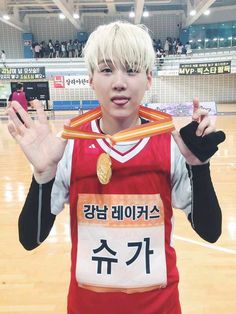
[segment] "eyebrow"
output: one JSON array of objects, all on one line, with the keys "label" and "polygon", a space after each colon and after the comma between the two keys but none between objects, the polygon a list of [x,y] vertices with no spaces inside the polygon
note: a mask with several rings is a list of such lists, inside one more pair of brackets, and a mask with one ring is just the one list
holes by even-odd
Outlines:
[{"label": "eyebrow", "polygon": [[[110,59],[105,59],[107,60],[100,60],[98,63],[98,67],[102,65],[106,65],[110,67],[111,66],[117,67],[116,66]],[[134,67],[132,68],[139,70],[137,69],[141,69],[140,65],[139,67],[136,61],[134,64]],[[126,66],[125,64],[124,69],[125,69],[130,66],[128,64],[126,61]]]},{"label": "eyebrow", "polygon": [[[110,64],[108,63],[113,64],[115,64],[111,61],[113,60],[107,59],[109,60],[100,60],[98,63],[98,65],[103,64]],[[137,66],[138,65],[136,61],[134,64],[134,66]],[[126,62],[126,66],[128,66],[128,62]]]},{"label": "eyebrow", "polygon": [[113,64],[114,63],[110,60],[102,60],[98,62],[98,65],[102,64],[106,64],[109,63]]}]

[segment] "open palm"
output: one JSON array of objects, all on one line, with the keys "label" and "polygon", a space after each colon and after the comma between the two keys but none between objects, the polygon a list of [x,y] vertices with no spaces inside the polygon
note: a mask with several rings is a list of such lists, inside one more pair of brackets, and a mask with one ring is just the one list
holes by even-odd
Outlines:
[{"label": "open palm", "polygon": [[[36,110],[38,119],[34,122],[29,115],[21,106],[18,102],[13,101],[11,106],[8,110],[9,115],[11,121],[8,126],[9,131],[13,138],[15,138],[27,158],[33,166],[36,173],[40,174],[43,173],[51,173],[56,171],[56,167],[62,156],[66,145],[66,141],[52,133],[46,116],[42,106],[39,101],[35,100],[33,103],[33,106]],[[24,124],[20,122],[14,110],[15,109],[19,113],[23,120]]]}]

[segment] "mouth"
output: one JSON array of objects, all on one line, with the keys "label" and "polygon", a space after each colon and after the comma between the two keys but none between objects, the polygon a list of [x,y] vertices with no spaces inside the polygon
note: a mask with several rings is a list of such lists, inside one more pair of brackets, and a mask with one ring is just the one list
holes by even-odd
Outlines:
[{"label": "mouth", "polygon": [[123,96],[115,96],[111,98],[111,100],[114,104],[119,105],[125,105],[130,99],[129,97]]}]

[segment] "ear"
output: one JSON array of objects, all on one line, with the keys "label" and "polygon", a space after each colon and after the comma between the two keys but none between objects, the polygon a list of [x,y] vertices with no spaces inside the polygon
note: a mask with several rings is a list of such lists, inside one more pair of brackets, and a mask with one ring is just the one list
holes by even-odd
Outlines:
[{"label": "ear", "polygon": [[151,88],[152,82],[152,72],[147,72],[147,85],[146,90],[149,90]]}]

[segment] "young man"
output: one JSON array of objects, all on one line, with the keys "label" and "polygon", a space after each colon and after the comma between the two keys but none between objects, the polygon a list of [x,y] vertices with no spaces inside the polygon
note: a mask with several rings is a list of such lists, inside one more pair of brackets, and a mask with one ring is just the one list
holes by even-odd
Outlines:
[{"label": "young man", "polygon": [[[39,102],[34,102],[39,117],[36,125],[18,103],[12,104],[22,117],[24,125],[18,120],[14,110],[8,109],[12,122],[9,126],[10,133],[17,140],[26,156],[34,167],[34,175],[28,196],[19,218],[19,235],[22,245],[29,250],[34,249],[47,237],[52,227],[56,216],[63,208],[65,203],[70,203],[71,233],[72,244],[71,261],[71,279],[68,297],[68,314],[181,314],[178,291],[178,276],[175,251],[172,244],[173,207],[183,210],[195,231],[205,240],[215,242],[221,234],[221,211],[211,182],[208,161],[202,162],[187,148],[178,132],[174,131],[169,116],[140,106],[145,92],[150,88],[155,57],[151,39],[145,27],[119,22],[98,27],[91,35],[85,47],[85,59],[88,66],[91,86],[94,90],[99,101],[100,107],[71,121],[70,125],[65,127],[63,138],[74,138],[67,141],[51,133],[46,117]],[[211,123],[206,111],[200,109],[194,113],[194,121],[201,117],[201,122],[194,122],[181,130],[182,135],[190,148],[194,150],[200,159],[206,160],[212,153],[202,157],[201,140],[217,133]]]}]

